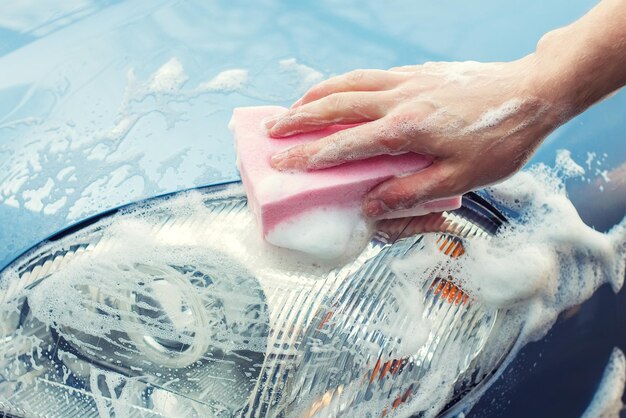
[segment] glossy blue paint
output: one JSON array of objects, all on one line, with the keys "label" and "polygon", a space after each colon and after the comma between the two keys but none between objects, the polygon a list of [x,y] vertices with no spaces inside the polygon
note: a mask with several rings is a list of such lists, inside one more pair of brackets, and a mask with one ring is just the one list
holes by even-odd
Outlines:
[{"label": "glossy blue paint", "polygon": [[[542,33],[576,19],[595,4],[595,0],[506,2],[493,0],[461,1],[276,1],[107,1],[73,0],[60,5],[46,0],[35,6],[16,1],[0,4],[0,267],[43,238],[75,222],[116,206],[162,193],[238,178],[227,124],[233,107],[268,103],[288,105],[316,80],[356,68],[383,68],[432,60],[512,60],[533,50]],[[624,291],[617,298],[605,289],[585,304],[578,314],[554,329],[549,339],[530,346],[472,413],[476,416],[577,416],[590,398],[596,380],[613,345],[625,346],[626,324],[609,318],[623,318],[626,307]],[[571,195],[585,221],[605,231],[626,213],[626,93],[620,92],[567,124],[551,135],[532,161],[552,164],[557,149],[569,148],[574,159],[587,168],[589,182],[574,181],[569,184]],[[181,64],[186,80],[170,92],[145,93],[155,73],[172,59]],[[198,87],[222,71],[241,68],[249,73],[247,83],[233,91],[199,92]],[[564,374],[563,369],[586,370],[578,378]],[[538,399],[548,409],[534,410],[529,399]],[[588,167],[584,164],[590,152],[597,154]],[[601,177],[606,169],[610,183]]]}]

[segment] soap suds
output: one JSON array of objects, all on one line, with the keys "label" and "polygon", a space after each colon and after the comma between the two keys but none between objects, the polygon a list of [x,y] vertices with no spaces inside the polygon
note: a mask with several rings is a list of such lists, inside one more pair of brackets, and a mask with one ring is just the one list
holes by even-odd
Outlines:
[{"label": "soap suds", "polygon": [[558,149],[556,156],[556,168],[560,171],[560,175],[564,177],[582,177],[585,173],[585,169],[581,166],[573,161],[570,150]]},{"label": "soap suds", "polygon": [[624,409],[622,401],[622,397],[624,393],[626,376],[626,362],[624,354],[617,346],[612,352],[597,390],[590,404],[584,413],[581,418],[617,418]]},{"label": "soap suds", "polygon": [[323,79],[323,74],[320,72],[304,64],[300,63],[294,58],[287,59],[279,60],[279,67],[284,71],[294,73],[298,80],[298,90],[304,90],[314,85]]},{"label": "soap suds", "polygon": [[[615,172],[616,168],[610,171],[604,167],[606,162],[607,156],[606,152],[599,156],[597,152],[587,152],[586,155],[585,165],[587,168],[587,176],[581,178],[588,183],[597,183],[596,187],[601,191],[603,191],[606,185],[612,181],[611,177]],[[620,179],[619,172],[616,178]]]},{"label": "soap suds", "polygon": [[518,98],[514,98],[505,102],[497,108],[489,110],[482,114],[478,120],[465,128],[465,133],[471,133],[494,127],[513,115],[524,105],[524,101]]},{"label": "soap suds", "polygon": [[91,366],[89,376],[89,385],[93,395],[97,407],[98,413],[101,418],[109,418],[126,417],[131,416],[130,398],[133,392],[132,390],[136,380],[114,372],[101,369],[95,366]]},{"label": "soap suds", "polygon": [[[176,124],[187,124],[181,131],[186,132],[195,116],[194,109],[202,108],[206,102],[210,113],[228,109],[220,101],[215,101],[216,95],[239,90],[247,85],[248,70],[242,69],[227,69],[207,80],[187,71],[184,56],[170,56],[158,61],[96,74],[84,85],[79,83],[57,97],[54,87],[47,84],[48,80],[38,84],[36,98],[40,93],[57,98],[49,116],[33,119],[34,123],[18,135],[7,143],[8,157],[0,175],[0,203],[39,212],[45,210],[56,219],[77,220],[102,210],[147,196],[197,184],[232,178],[237,175],[234,168],[228,168],[229,150],[219,151],[221,139],[209,134],[209,141],[191,141],[191,150],[182,158],[166,162],[176,174],[165,176],[158,165],[163,162],[165,150],[177,150],[176,132],[180,132]],[[114,172],[122,167],[130,168],[128,173],[129,183],[108,181],[108,173]],[[84,118],[71,121],[65,109],[83,109]],[[77,193],[60,200],[70,185]],[[109,83],[104,96],[96,91]],[[156,140],[161,143],[169,142],[162,147],[150,146]],[[42,185],[50,185],[50,178],[54,181],[53,187],[41,189]],[[60,106],[66,99],[72,106]],[[197,89],[198,85],[205,86],[205,90]]]},{"label": "soap suds", "polygon": [[422,346],[427,341],[432,325],[428,319],[424,317],[424,304],[422,303],[424,296],[419,288],[413,280],[402,280],[401,277],[391,291],[392,295],[391,300],[395,301],[395,306],[391,309],[385,308],[386,314],[382,316],[382,321],[378,322],[374,322],[370,328],[376,329],[387,337],[398,342],[394,349],[394,355],[400,358],[412,356],[417,353]]},{"label": "soap suds", "polygon": [[[475,82],[477,76],[484,71],[485,63],[474,61],[456,61],[454,62],[425,62],[421,67],[426,73],[443,77],[446,81],[464,86],[471,82]],[[490,63],[489,65],[493,68],[502,67],[502,64],[498,63]]]},{"label": "soap suds", "polygon": [[75,172],[76,167],[74,166],[67,166],[58,171],[56,178],[57,180],[62,181],[68,176],[74,172]]},{"label": "soap suds", "polygon": [[9,206],[20,209],[20,204],[18,200],[14,197],[16,196],[11,196],[5,200],[4,201],[3,203]]},{"label": "soap suds", "polygon": [[248,81],[248,71],[243,69],[231,69],[220,72],[212,79],[199,85],[197,91],[222,92],[231,92],[241,89]]},{"label": "soap suds", "polygon": [[[543,337],[553,325],[560,313],[587,300],[599,286],[608,282],[616,293],[622,288],[625,272],[626,248],[626,218],[605,235],[585,225],[567,197],[563,179],[569,176],[581,176],[585,170],[572,161],[568,151],[558,151],[556,167],[552,168],[539,164],[488,190],[490,198],[517,215],[513,216],[497,235],[487,240],[466,240],[464,255],[443,261],[441,256],[428,257],[428,253],[419,252],[394,264],[395,271],[402,277],[417,277],[431,265],[446,265],[455,281],[473,298],[487,306],[505,311],[503,326],[498,331],[498,343],[484,349],[497,353],[512,344],[510,359],[527,343]],[[417,395],[406,410],[413,411],[423,407],[415,399],[422,399]]]},{"label": "soap suds", "polygon": [[592,166],[592,164],[597,155],[595,152],[587,152],[587,157],[585,163],[586,166],[588,170],[591,170]]},{"label": "soap suds", "polygon": [[37,189],[29,190],[25,190],[22,194],[24,201],[24,207],[35,212],[40,212],[44,207],[43,200],[47,198],[54,187],[55,183],[51,178],[48,178],[45,184],[41,187]]},{"label": "soap suds", "polygon": [[179,60],[175,58],[172,58],[157,70],[152,77],[147,86],[148,91],[159,93],[170,93],[179,91],[180,89],[188,79],[183,67]]},{"label": "soap suds", "polygon": [[55,201],[51,203],[50,203],[44,207],[43,212],[46,215],[52,215],[57,213],[65,204],[67,200],[67,196],[62,196],[62,197]]},{"label": "soap suds", "polygon": [[599,172],[599,174],[606,183],[610,182],[611,180],[608,174],[608,172],[607,170],[603,170]]},{"label": "soap suds", "polygon": [[303,252],[324,259],[332,259],[353,254],[362,249],[370,236],[371,227],[361,214],[359,208],[345,208],[319,207],[298,215],[281,223],[269,231],[266,238],[268,242],[274,245]]},{"label": "soap suds", "polygon": [[[228,354],[237,349],[274,353],[266,362],[290,352],[312,321],[311,315],[330,309],[322,301],[349,275],[363,267],[362,263],[342,277],[328,266],[301,254],[267,245],[257,234],[253,217],[241,197],[228,207],[241,209],[209,209],[242,190],[213,194],[208,204],[200,193],[185,193],[166,202],[164,212],[151,213],[143,206],[112,219],[101,240],[82,258],[75,259],[33,287],[21,290],[29,299],[32,316],[61,333],[67,342],[84,354],[102,359],[102,345],[118,361],[144,372],[152,367],[142,362],[149,357],[152,365],[168,364],[172,367],[160,367],[158,373],[169,373],[183,365],[195,365],[210,345]],[[561,177],[581,172],[566,152],[560,152],[554,169],[540,164],[487,191],[490,197],[511,214],[510,223],[489,240],[467,239],[464,255],[452,259],[441,252],[433,235],[423,237],[423,250],[397,257],[390,268],[396,275],[379,311],[365,318],[365,325],[390,346],[377,346],[373,339],[363,343],[368,354],[392,347],[397,360],[428,348],[432,364],[412,382],[379,378],[372,381],[371,390],[389,389],[381,401],[349,405],[352,416],[363,410],[377,415],[386,409],[389,416],[410,416],[420,410],[424,417],[434,417],[451,398],[461,362],[471,351],[461,344],[469,337],[481,341],[475,333],[452,339],[441,347],[426,347],[447,314],[434,321],[427,317],[430,307],[421,303],[428,289],[422,283],[436,269],[445,266],[454,280],[476,301],[494,310],[499,308],[503,324],[484,349],[491,356],[510,352],[509,359],[528,342],[544,336],[562,310],[585,301],[602,283],[610,283],[616,292],[622,286],[626,245],[626,224],[624,220],[606,235],[585,227],[567,198]],[[331,258],[366,240],[370,233],[357,211],[325,208],[283,226],[274,237],[295,249],[315,247],[318,255]],[[188,348],[163,359],[145,343],[144,336]],[[7,271],[0,286],[14,285],[19,281],[17,271]],[[132,173],[123,169],[108,178],[111,183],[123,182]],[[80,240],[80,234],[51,245],[69,246]],[[104,392],[98,407],[112,410],[109,398]],[[596,404],[612,404],[613,389]],[[389,407],[397,395],[404,401],[396,410]],[[138,310],[128,310],[128,295],[132,295]],[[4,312],[14,312],[16,306],[6,303]],[[623,355],[613,368],[623,370]],[[116,383],[115,375],[98,378]],[[119,333],[129,335],[125,341],[114,337]],[[405,384],[415,383],[407,397]],[[359,341],[350,354],[364,348]],[[267,343],[267,338],[275,338],[277,346]],[[293,308],[307,306],[306,313]],[[310,235],[302,234],[303,229],[314,231]],[[266,324],[273,326],[271,337]],[[248,381],[256,382],[256,373]]]}]

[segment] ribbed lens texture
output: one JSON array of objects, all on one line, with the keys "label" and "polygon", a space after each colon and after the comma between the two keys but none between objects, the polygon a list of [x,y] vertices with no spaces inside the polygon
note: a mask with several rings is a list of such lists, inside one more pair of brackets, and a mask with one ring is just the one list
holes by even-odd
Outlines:
[{"label": "ribbed lens texture", "polygon": [[[339,267],[329,268],[301,261],[285,263],[265,246],[255,243],[256,226],[238,186],[208,188],[170,198],[158,198],[90,223],[61,238],[38,245],[0,273],[0,410],[24,417],[112,416],[149,417],[187,417],[354,416],[354,411],[364,411],[371,416],[390,416],[411,398],[434,372],[443,367],[458,377],[456,401],[493,372],[475,368],[498,320],[498,313],[475,302],[459,286],[446,263],[435,264],[419,278],[414,298],[394,271],[392,262],[424,252],[425,236],[409,232],[409,223],[400,226],[395,236],[380,231],[359,256]],[[435,242],[438,250],[452,258],[463,255],[463,239],[487,239],[498,228],[488,210],[474,202],[467,202],[462,210],[446,215]],[[402,334],[420,321],[427,321],[429,331],[424,343],[414,348]],[[410,313],[413,301],[423,307],[418,318]]]}]

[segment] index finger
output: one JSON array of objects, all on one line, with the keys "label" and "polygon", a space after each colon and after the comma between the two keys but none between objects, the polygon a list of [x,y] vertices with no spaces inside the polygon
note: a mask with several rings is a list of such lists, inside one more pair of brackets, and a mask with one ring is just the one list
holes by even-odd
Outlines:
[{"label": "index finger", "polygon": [[354,91],[380,91],[393,89],[409,77],[406,73],[372,69],[370,70],[357,70],[333,77],[318,84],[307,91],[292,107],[297,107],[320,99],[334,93]]},{"label": "index finger", "polygon": [[294,147],[272,157],[271,164],[274,168],[281,170],[295,169],[300,170],[313,170],[331,167],[350,161],[361,160],[379,155],[390,155],[408,152],[408,141],[401,136],[393,133],[385,129],[387,122],[385,118],[360,125],[337,132],[321,139]]}]

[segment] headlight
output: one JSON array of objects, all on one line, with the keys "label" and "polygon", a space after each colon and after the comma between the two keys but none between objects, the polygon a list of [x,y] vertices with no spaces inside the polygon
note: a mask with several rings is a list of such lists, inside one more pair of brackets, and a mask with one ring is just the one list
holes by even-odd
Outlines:
[{"label": "headlight", "polygon": [[[464,199],[464,207],[446,215],[433,242],[412,231],[412,219],[387,221],[359,256],[340,266],[318,265],[285,250],[270,248],[260,240],[239,184],[229,184],[152,199],[98,216],[60,233],[25,253],[0,274],[0,407],[5,412],[24,417],[157,416],[171,417],[353,416],[391,416],[408,399],[433,382],[434,375],[447,379],[448,385],[425,413],[446,414],[495,371],[512,344],[494,341],[500,313],[473,300],[459,288],[444,262],[432,266],[417,289],[407,289],[395,276],[389,263],[433,245],[452,257],[462,254],[463,239],[489,239],[504,219],[490,204],[473,194]],[[422,318],[431,324],[424,342],[413,347],[403,331]],[[420,319],[410,309],[412,297],[424,299]],[[486,344],[501,345],[484,356]]]}]

